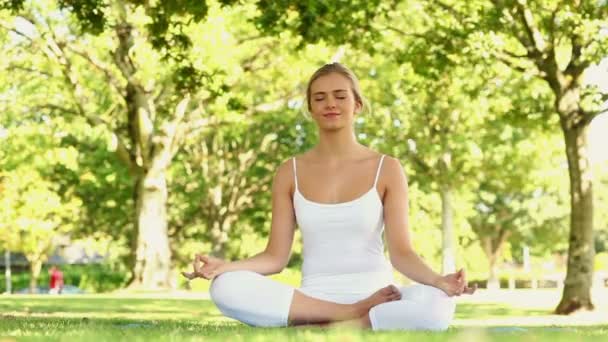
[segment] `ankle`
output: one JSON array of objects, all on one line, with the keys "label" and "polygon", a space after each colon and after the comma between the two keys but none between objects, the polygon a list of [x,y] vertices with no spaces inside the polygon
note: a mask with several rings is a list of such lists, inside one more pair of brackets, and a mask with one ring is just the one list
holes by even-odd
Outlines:
[{"label": "ankle", "polygon": [[358,303],[351,304],[353,315],[353,319],[354,317],[358,318],[362,316],[367,314],[369,310],[369,308],[367,304],[360,302],[356,302]]}]

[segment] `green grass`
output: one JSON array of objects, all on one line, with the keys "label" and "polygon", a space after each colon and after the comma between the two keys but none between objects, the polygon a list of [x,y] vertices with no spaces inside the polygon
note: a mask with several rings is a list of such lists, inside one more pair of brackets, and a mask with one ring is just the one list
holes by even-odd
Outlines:
[{"label": "green grass", "polygon": [[[181,341],[390,341],[398,340],[423,341],[569,341],[608,340],[608,324],[587,326],[553,326],[547,308],[508,305],[503,302],[459,303],[455,320],[462,322],[442,333],[420,332],[382,332],[360,331],[346,329],[286,328],[267,329],[249,327],[224,317],[209,300],[188,298],[162,298],[142,295],[132,298],[125,295],[86,295],[82,296],[0,296],[0,341],[24,340],[45,341]],[[485,319],[498,319],[506,317],[533,317],[541,318],[546,316],[548,320],[546,326],[521,326],[522,331],[516,331],[519,324],[508,324],[506,328],[492,327],[481,327]]]}]

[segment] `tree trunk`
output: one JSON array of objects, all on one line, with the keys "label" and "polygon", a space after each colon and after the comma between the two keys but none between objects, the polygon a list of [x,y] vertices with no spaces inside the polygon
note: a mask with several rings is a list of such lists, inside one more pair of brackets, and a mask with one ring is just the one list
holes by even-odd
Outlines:
[{"label": "tree trunk", "polygon": [[487,284],[487,289],[500,289],[500,284],[498,278],[497,266],[503,245],[506,238],[502,231],[495,241],[492,236],[485,236],[480,239],[482,249],[484,252],[488,260],[489,266]]},{"label": "tree trunk", "polygon": [[140,286],[145,289],[169,288],[170,284],[170,264],[171,256],[167,228],[167,214],[166,210],[167,196],[167,189],[164,170],[150,171],[144,175],[141,180],[137,181],[136,221],[137,227],[137,247],[132,286]]},{"label": "tree trunk", "polygon": [[42,266],[42,261],[38,258],[33,258],[30,262],[30,277],[29,292],[32,293],[38,293],[37,284],[38,286],[38,281],[40,274]]},{"label": "tree trunk", "polygon": [[212,246],[211,254],[216,257],[222,259],[226,259],[226,254],[228,247],[229,238],[228,236],[233,225],[236,221],[236,215],[228,213],[214,222],[213,227],[211,231],[211,238]]},{"label": "tree trunk", "polygon": [[591,289],[593,273],[593,262],[595,254],[593,240],[593,204],[591,167],[588,154],[587,139],[588,125],[577,122],[569,117],[561,116],[561,124],[565,138],[569,169],[571,209],[569,245],[567,266],[567,270],[562,299],[555,311],[558,314],[568,314],[579,309],[586,309],[590,310],[594,308],[591,299]]},{"label": "tree trunk", "polygon": [[162,122],[157,118],[154,100],[152,96],[153,90],[145,87],[130,53],[137,35],[133,27],[127,20],[127,10],[124,3],[118,3],[120,21],[116,26],[116,33],[119,43],[114,52],[114,62],[127,81],[124,98],[127,107],[128,129],[131,146],[129,150],[122,153],[126,156],[121,158],[128,166],[135,179],[136,246],[132,280],[129,286],[147,289],[163,289],[170,288],[172,283],[170,269],[171,253],[168,234],[167,209],[166,207],[168,194],[165,174],[180,141],[177,134],[178,127],[182,121],[189,102],[189,96],[185,96],[178,104],[170,120]]},{"label": "tree trunk", "polygon": [[452,273],[455,271],[455,254],[454,241],[453,222],[452,199],[452,193],[449,186],[443,186],[440,191],[442,206],[442,270],[443,274]]},{"label": "tree trunk", "polygon": [[11,295],[12,291],[12,286],[11,267],[11,263],[10,265],[11,260],[10,255],[10,251],[7,249],[5,252],[5,273],[6,289],[6,293]]},{"label": "tree trunk", "polygon": [[489,271],[487,283],[487,289],[499,289],[500,287],[500,283],[498,277],[497,267],[498,263],[498,255],[495,254],[489,257]]}]

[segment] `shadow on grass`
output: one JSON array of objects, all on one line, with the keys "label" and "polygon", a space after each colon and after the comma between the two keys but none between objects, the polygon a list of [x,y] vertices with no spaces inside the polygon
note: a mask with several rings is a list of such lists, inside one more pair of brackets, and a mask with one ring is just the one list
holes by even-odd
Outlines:
[{"label": "shadow on grass", "polygon": [[29,316],[43,315],[73,317],[104,318],[119,317],[125,319],[136,319],[140,318],[153,319],[205,319],[222,316],[212,302],[208,300],[151,299],[139,298],[105,298],[85,297],[81,298],[52,296],[48,297],[22,298],[0,298],[0,312]]},{"label": "shadow on grass", "polygon": [[464,319],[499,317],[510,316],[540,316],[553,314],[547,310],[535,309],[515,308],[506,306],[503,304],[458,304],[456,311],[455,318]]}]

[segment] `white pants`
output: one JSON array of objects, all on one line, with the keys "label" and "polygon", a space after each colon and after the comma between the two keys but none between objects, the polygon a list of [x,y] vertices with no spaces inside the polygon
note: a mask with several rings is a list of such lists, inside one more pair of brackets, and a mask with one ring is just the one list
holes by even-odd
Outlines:
[{"label": "white pants", "polygon": [[[226,316],[252,326],[267,327],[283,327],[288,325],[288,317],[292,299],[295,288],[250,271],[235,271],[224,273],[215,278],[211,285],[210,292],[211,298],[221,312]],[[454,298],[448,296],[442,291],[436,288],[424,285],[414,285],[400,288],[402,299],[377,305],[370,310],[369,315],[373,330],[432,330],[441,331],[447,329],[453,317],[455,309],[455,303]],[[312,295],[304,291],[305,295]]]}]

